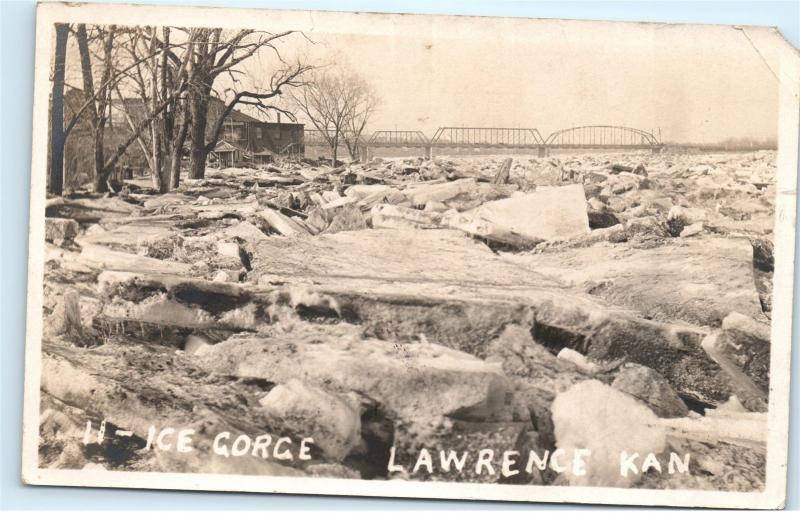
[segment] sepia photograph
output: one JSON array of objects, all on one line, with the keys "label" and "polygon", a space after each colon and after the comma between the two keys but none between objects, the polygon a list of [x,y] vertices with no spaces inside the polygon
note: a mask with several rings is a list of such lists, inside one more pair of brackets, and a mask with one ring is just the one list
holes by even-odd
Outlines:
[{"label": "sepia photograph", "polygon": [[38,5],[31,188],[23,479],[32,484],[491,500],[765,508],[783,507],[786,487],[800,63],[798,52],[772,27],[223,8],[44,3]]}]

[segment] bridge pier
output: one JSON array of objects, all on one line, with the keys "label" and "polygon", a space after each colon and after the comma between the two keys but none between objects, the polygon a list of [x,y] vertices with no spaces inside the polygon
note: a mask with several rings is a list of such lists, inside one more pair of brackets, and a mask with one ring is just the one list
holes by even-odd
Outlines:
[{"label": "bridge pier", "polygon": [[538,157],[545,157],[549,156],[549,148],[546,146],[541,146],[539,147],[538,148]]}]

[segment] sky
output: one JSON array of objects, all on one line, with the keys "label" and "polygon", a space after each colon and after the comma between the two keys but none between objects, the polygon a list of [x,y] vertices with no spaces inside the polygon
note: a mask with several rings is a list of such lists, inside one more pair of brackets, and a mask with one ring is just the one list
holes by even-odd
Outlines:
[{"label": "sky", "polygon": [[[430,138],[439,126],[537,128],[544,137],[559,129],[589,125],[621,125],[649,131],[667,142],[713,143],[729,139],[774,139],[777,134],[779,67],[771,28],[626,23],[475,17],[459,17],[338,13],[299,23],[297,13],[292,20],[305,35],[295,34],[277,43],[283,58],[348,69],[366,79],[381,100],[364,134],[379,130],[420,130]],[[244,84],[249,87],[269,77],[277,64],[273,56],[268,51],[246,62]],[[67,79],[80,84],[78,68],[72,68]],[[227,78],[222,76],[215,85],[218,91],[225,90]],[[71,61],[77,67],[77,54],[71,41]]]},{"label": "sky", "polygon": [[763,46],[756,28],[739,29],[723,26],[672,26],[664,24],[607,24],[529,20],[493,30],[493,19],[473,19],[485,26],[479,31],[462,22],[463,30],[439,31],[435,25],[387,34],[362,34],[355,32],[309,34],[314,44],[303,42],[298,53],[316,62],[349,68],[364,77],[382,100],[369,126],[369,130],[421,130],[430,138],[438,126],[501,127],[535,127],[544,135],[563,128],[587,125],[621,125],[653,132],[664,140],[703,143],[735,138],[769,139],[777,135],[778,82],[769,64],[752,45]]}]

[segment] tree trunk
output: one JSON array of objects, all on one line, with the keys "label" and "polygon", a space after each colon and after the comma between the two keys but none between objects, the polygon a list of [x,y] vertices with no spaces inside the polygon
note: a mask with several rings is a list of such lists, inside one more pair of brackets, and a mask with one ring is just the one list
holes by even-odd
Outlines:
[{"label": "tree trunk", "polygon": [[338,127],[334,128],[334,132],[333,137],[330,141],[330,145],[332,154],[331,163],[331,167],[335,168],[336,166],[338,150],[339,138],[339,131]]},{"label": "tree trunk", "polygon": [[66,52],[69,29],[69,24],[55,24],[56,42],[52,94],[51,117],[51,140],[50,145],[51,151],[49,192],[56,195],[61,195],[63,191],[64,173],[64,146],[65,142],[63,109],[64,99],[64,87]]},{"label": "tree trunk", "polygon": [[107,181],[110,173],[104,174],[103,171],[105,163],[104,156],[104,124],[100,124],[94,131],[94,169],[95,171],[93,185],[94,192],[99,193],[103,193],[108,191]]},{"label": "tree trunk", "polygon": [[90,52],[88,46],[88,39],[85,25],[80,24],[76,31],[80,56],[85,99],[91,103],[89,113],[93,129],[94,145],[94,179],[93,183],[94,191],[100,193],[107,191],[107,182],[110,171],[105,171],[104,148],[104,133],[107,116],[107,109],[109,102],[110,89],[108,85],[112,67],[112,55],[114,35],[116,28],[112,25],[107,27],[103,47],[103,53],[104,61],[99,90],[95,91],[92,73]]},{"label": "tree trunk", "polygon": [[77,28],[76,35],[80,57],[84,98],[88,106],[87,112],[93,129],[97,123],[98,114],[96,104],[90,52],[88,46],[88,37],[85,24],[79,24]]},{"label": "tree trunk", "polygon": [[208,153],[206,152],[204,147],[200,148],[193,148],[190,155],[189,174],[189,179],[203,179],[205,174],[206,162]]},{"label": "tree trunk", "polygon": [[165,193],[168,189],[168,182],[164,182],[164,176],[163,172],[164,168],[162,161],[160,133],[157,127],[157,122],[159,121],[154,120],[151,126],[152,156],[151,165],[152,163],[152,179],[153,187],[160,193]]},{"label": "tree trunk", "polygon": [[94,132],[94,175],[93,188],[95,193],[103,193],[108,192],[108,181],[111,171],[105,171],[105,155],[104,140],[106,120],[105,113],[105,105],[101,100],[102,115],[99,116]]},{"label": "tree trunk", "polygon": [[349,139],[350,138],[345,138],[345,146],[348,153],[351,159],[352,160],[356,160],[353,147]]},{"label": "tree trunk", "polygon": [[179,149],[173,149],[170,154],[169,169],[169,179],[170,189],[174,189],[178,187],[180,183],[180,172],[181,158]]},{"label": "tree trunk", "polygon": [[183,147],[186,139],[191,122],[190,116],[185,106],[183,110],[184,115],[184,119],[182,120],[178,134],[172,145],[170,167],[170,183],[172,188],[176,188],[179,186],[180,178],[180,171]]},{"label": "tree trunk", "polygon": [[208,96],[201,92],[192,92],[190,96],[190,115],[192,119],[190,141],[191,145],[189,171],[189,179],[200,179],[204,178],[207,157],[208,153],[206,147],[205,136],[207,121]]},{"label": "tree trunk", "polygon": [[[165,163],[161,163],[162,173],[162,187],[165,193],[173,188],[173,158],[172,146],[174,135],[174,113],[177,101],[173,100],[164,111],[161,120],[160,131],[161,129],[161,154]],[[167,70],[169,65],[167,51],[169,45],[170,31],[168,27],[162,27],[162,38],[159,68],[160,98],[165,100],[169,97],[168,78]]]},{"label": "tree trunk", "polygon": [[[155,118],[150,125],[151,131],[153,174],[154,187],[161,193],[166,193],[169,188],[169,182],[165,177],[162,157],[161,134],[159,126],[159,118]],[[158,74],[156,50],[158,46],[157,33],[156,28],[152,27],[152,36],[150,49],[152,54],[151,63],[151,109],[154,113],[158,106],[158,96],[159,98],[158,82],[159,72]]]},{"label": "tree trunk", "polygon": [[[80,56],[83,88],[84,97],[88,107],[87,112],[93,132],[94,148],[94,171],[93,185],[95,192],[106,192],[105,180],[97,174],[102,168],[102,163],[98,166],[98,151],[102,154],[102,146],[98,149],[97,142],[100,129],[98,109],[95,94],[93,75],[90,51],[88,45],[88,37],[85,24],[78,24],[76,32],[76,37]],[[102,143],[102,134],[100,138]]]}]

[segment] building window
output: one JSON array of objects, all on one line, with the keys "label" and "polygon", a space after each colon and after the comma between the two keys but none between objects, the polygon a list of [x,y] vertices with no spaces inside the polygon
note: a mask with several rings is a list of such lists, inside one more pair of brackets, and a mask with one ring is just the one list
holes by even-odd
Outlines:
[{"label": "building window", "polygon": [[230,140],[245,140],[245,128],[240,124],[229,123],[231,124],[226,124],[226,138]]}]

